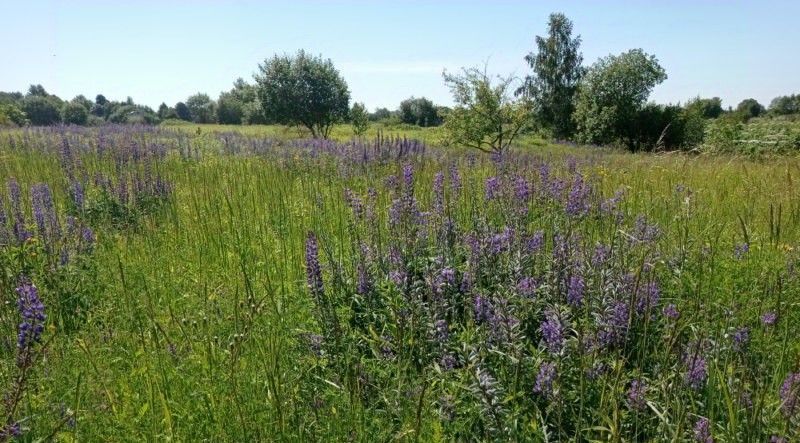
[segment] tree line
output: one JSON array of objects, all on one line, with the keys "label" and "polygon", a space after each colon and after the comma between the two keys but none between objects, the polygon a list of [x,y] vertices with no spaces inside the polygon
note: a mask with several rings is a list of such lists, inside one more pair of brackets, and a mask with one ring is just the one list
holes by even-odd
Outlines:
[{"label": "tree line", "polygon": [[371,122],[402,123],[424,127],[444,125],[450,142],[486,151],[503,151],[522,133],[537,132],[552,139],[599,145],[618,144],[632,150],[673,149],[690,148],[702,142],[707,120],[722,118],[744,121],[761,116],[783,116],[800,114],[800,94],[776,97],[767,108],[754,99],[745,99],[734,108],[723,109],[720,98],[694,98],[683,104],[657,104],[648,101],[653,88],[667,79],[667,74],[654,55],[635,49],[601,58],[588,66],[584,66],[580,36],[573,36],[573,24],[563,13],[550,14],[545,36],[536,36],[533,50],[524,57],[531,71],[522,79],[487,75],[487,69],[466,68],[457,73],[444,73],[444,80],[451,91],[455,105],[451,108],[437,105],[425,97],[411,97],[401,102],[395,111],[380,107],[371,113],[359,102],[351,104],[349,86],[330,60],[301,51],[293,55],[275,55],[259,65],[251,83],[239,78],[215,100],[205,93],[197,93],[172,106],[162,103],[157,110],[136,103],[129,97],[125,102],[109,101],[100,93],[93,102],[80,94],[68,102],[48,92],[40,85],[31,85],[26,94],[0,92],[0,125],[27,125],[127,123],[154,124],[168,120],[228,124],[279,124],[303,126],[315,137],[326,138],[335,123],[350,122],[355,135],[363,134]]}]

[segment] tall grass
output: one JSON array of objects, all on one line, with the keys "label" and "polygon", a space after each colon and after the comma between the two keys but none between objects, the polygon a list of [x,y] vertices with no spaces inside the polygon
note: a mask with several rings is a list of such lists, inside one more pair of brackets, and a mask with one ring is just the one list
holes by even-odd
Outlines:
[{"label": "tall grass", "polygon": [[[799,370],[797,250],[800,233],[800,198],[796,183],[800,161],[781,157],[760,162],[725,156],[640,155],[549,145],[498,159],[395,140],[322,144],[280,135],[185,129],[99,128],[0,132],[0,179],[18,181],[32,239],[3,245],[2,362],[0,376],[4,393],[14,389],[18,373],[16,288],[23,273],[37,286],[48,315],[38,358],[29,370],[22,397],[5,424],[18,426],[24,438],[99,441],[176,440],[180,441],[573,440],[692,440],[707,430],[717,441],[767,441],[772,436],[797,439],[797,415],[786,407],[800,385],[787,376]],[[69,214],[91,227],[98,242],[75,263],[44,259],[28,189],[38,182],[49,185],[62,224]],[[146,173],[169,184],[169,192],[121,201],[117,190],[95,183],[98,173],[115,180]],[[595,342],[607,331],[614,308],[626,309],[624,329],[603,347]],[[86,209],[76,208],[71,190],[74,179],[86,186]],[[84,300],[78,309],[63,300],[79,289]],[[322,288],[314,288],[313,268],[319,262]],[[78,160],[72,179],[66,159]],[[46,276],[67,273],[67,283]],[[547,327],[560,325],[560,341]],[[657,299],[644,289],[658,286]],[[530,243],[541,231],[542,245]],[[774,325],[761,317],[775,313]]]}]

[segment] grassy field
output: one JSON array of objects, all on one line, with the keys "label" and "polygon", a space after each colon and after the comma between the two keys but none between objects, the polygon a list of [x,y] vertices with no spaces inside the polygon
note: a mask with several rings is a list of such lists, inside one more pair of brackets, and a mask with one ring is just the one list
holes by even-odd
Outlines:
[{"label": "grassy field", "polygon": [[[800,369],[800,286],[796,272],[800,234],[800,160],[786,156],[757,161],[728,156],[634,155],[607,149],[546,145],[534,140],[500,159],[453,148],[437,148],[438,130],[393,131],[384,131],[385,140],[350,143],[346,127],[335,129],[331,144],[298,139],[292,131],[276,127],[183,126],[166,128],[37,129],[0,131],[0,177],[6,185],[0,227],[3,301],[0,382],[5,394],[3,433],[18,429],[26,440],[87,441],[689,441],[711,435],[718,441],[768,441],[772,436],[798,440]],[[35,303],[18,310],[18,298],[34,290],[43,303],[46,321],[32,314]],[[32,325],[21,336],[19,323]]]}]

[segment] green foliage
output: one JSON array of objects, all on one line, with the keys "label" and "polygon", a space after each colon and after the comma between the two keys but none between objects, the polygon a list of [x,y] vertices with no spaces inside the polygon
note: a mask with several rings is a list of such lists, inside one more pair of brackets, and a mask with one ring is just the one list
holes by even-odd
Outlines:
[{"label": "green foliage", "polygon": [[444,124],[448,140],[453,145],[473,148],[485,152],[501,153],[508,149],[519,134],[530,126],[530,102],[524,97],[514,100],[511,87],[513,78],[498,78],[494,84],[486,72],[476,68],[462,69],[461,75],[444,74],[444,79],[453,94],[455,105]]},{"label": "green foliage", "polygon": [[685,108],[700,115],[704,118],[709,119],[718,118],[723,113],[722,102],[719,97],[707,98],[702,98],[698,96],[686,103]]},{"label": "green foliage", "polygon": [[776,119],[755,118],[746,123],[742,119],[734,118],[723,118],[713,121],[707,128],[703,150],[710,152],[739,153],[755,156],[765,154],[784,154],[800,152],[800,123],[786,120]]},{"label": "green foliage", "polygon": [[187,105],[183,102],[179,102],[175,104],[175,109],[177,117],[178,118],[185,121],[192,121],[191,113]]},{"label": "green foliage", "polygon": [[28,122],[26,115],[15,103],[0,103],[0,126],[25,126]]},{"label": "green foliage", "polygon": [[21,102],[22,109],[28,117],[31,124],[37,126],[42,126],[55,124],[61,122],[60,106],[62,105],[59,102],[48,96],[36,95],[27,95]]},{"label": "green foliage", "polygon": [[244,113],[244,103],[237,98],[232,92],[222,92],[217,101],[216,111],[217,115],[216,119],[219,124],[241,124]]},{"label": "green foliage", "polygon": [[654,56],[646,54],[640,49],[634,49],[616,56],[611,55],[597,61],[587,72],[580,84],[574,117],[577,125],[577,137],[580,142],[591,144],[605,144],[619,142],[631,149],[639,149],[642,141],[636,140],[636,128],[631,124],[637,119],[637,115],[642,109],[652,89],[666,79],[667,75]]},{"label": "green foliage", "polygon": [[149,107],[133,104],[118,104],[112,108],[113,110],[108,117],[108,122],[123,124],[146,124],[150,125],[154,124],[158,124],[160,120],[155,112]]},{"label": "green foliage", "polygon": [[276,55],[259,66],[259,72],[255,77],[257,84],[257,93],[267,119],[281,124],[302,125],[309,129],[313,137],[327,138],[332,125],[345,119],[349,111],[350,94],[346,83],[334,66],[330,59],[323,60],[321,56],[314,57],[301,50],[294,57],[286,55],[280,56]]},{"label": "green foliage", "polygon": [[355,102],[350,112],[350,120],[353,130],[354,135],[359,136],[363,136],[366,132],[369,126],[369,118],[367,110],[363,103]]},{"label": "green foliage", "polygon": [[583,57],[579,50],[581,42],[580,36],[572,37],[573,24],[563,13],[550,14],[547,37],[536,36],[537,53],[531,52],[524,58],[534,73],[525,77],[524,85],[516,92],[529,96],[533,101],[534,111],[537,121],[552,133],[553,137],[560,139],[569,139],[575,133],[575,124],[572,118],[574,111],[574,100],[577,89],[585,70],[582,66]]},{"label": "green foliage", "polygon": [[424,127],[439,126],[442,122],[442,118],[438,113],[438,109],[431,101],[424,97],[416,98],[413,96],[401,102],[399,109],[400,120],[404,123]]},{"label": "green foliage", "polygon": [[85,126],[88,122],[89,112],[85,106],[79,102],[72,101],[64,104],[61,113],[61,117],[64,124],[69,124]]},{"label": "green foliage", "polygon": [[192,121],[196,123],[212,123],[216,122],[216,104],[207,94],[199,93],[189,97],[186,102],[187,107]]},{"label": "green foliage", "polygon": [[377,121],[390,119],[394,114],[393,112],[388,109],[384,107],[385,108],[378,108],[373,112],[369,114],[369,119],[374,122]]},{"label": "green foliage", "polygon": [[752,118],[758,117],[765,113],[766,109],[756,100],[752,98],[744,100],[737,105],[736,109],[736,113],[740,115],[746,121]]},{"label": "green foliage", "polygon": [[793,94],[791,95],[776,97],[770,104],[769,110],[771,114],[778,115],[791,115],[800,113],[800,94]]}]

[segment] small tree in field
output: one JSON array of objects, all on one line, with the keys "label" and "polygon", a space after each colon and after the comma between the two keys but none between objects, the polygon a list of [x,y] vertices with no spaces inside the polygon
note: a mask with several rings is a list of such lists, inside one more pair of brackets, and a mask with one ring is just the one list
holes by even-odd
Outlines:
[{"label": "small tree in field", "polygon": [[511,145],[514,140],[530,123],[530,103],[526,97],[514,99],[511,77],[506,78],[498,77],[495,84],[485,72],[475,68],[465,69],[458,75],[444,74],[444,79],[453,94],[455,106],[449,113],[445,122],[445,131],[449,141],[454,144],[469,147],[488,153],[502,153]]},{"label": "small tree in field", "polygon": [[350,119],[353,131],[356,136],[361,136],[366,133],[369,125],[369,115],[363,103],[355,102],[350,112]]},{"label": "small tree in field", "polygon": [[257,84],[257,94],[267,119],[283,124],[302,125],[309,129],[313,137],[327,138],[333,124],[345,120],[348,115],[350,94],[346,83],[334,66],[330,59],[324,60],[320,56],[314,57],[301,50],[294,56],[275,56],[259,66],[259,73],[255,77]]}]

